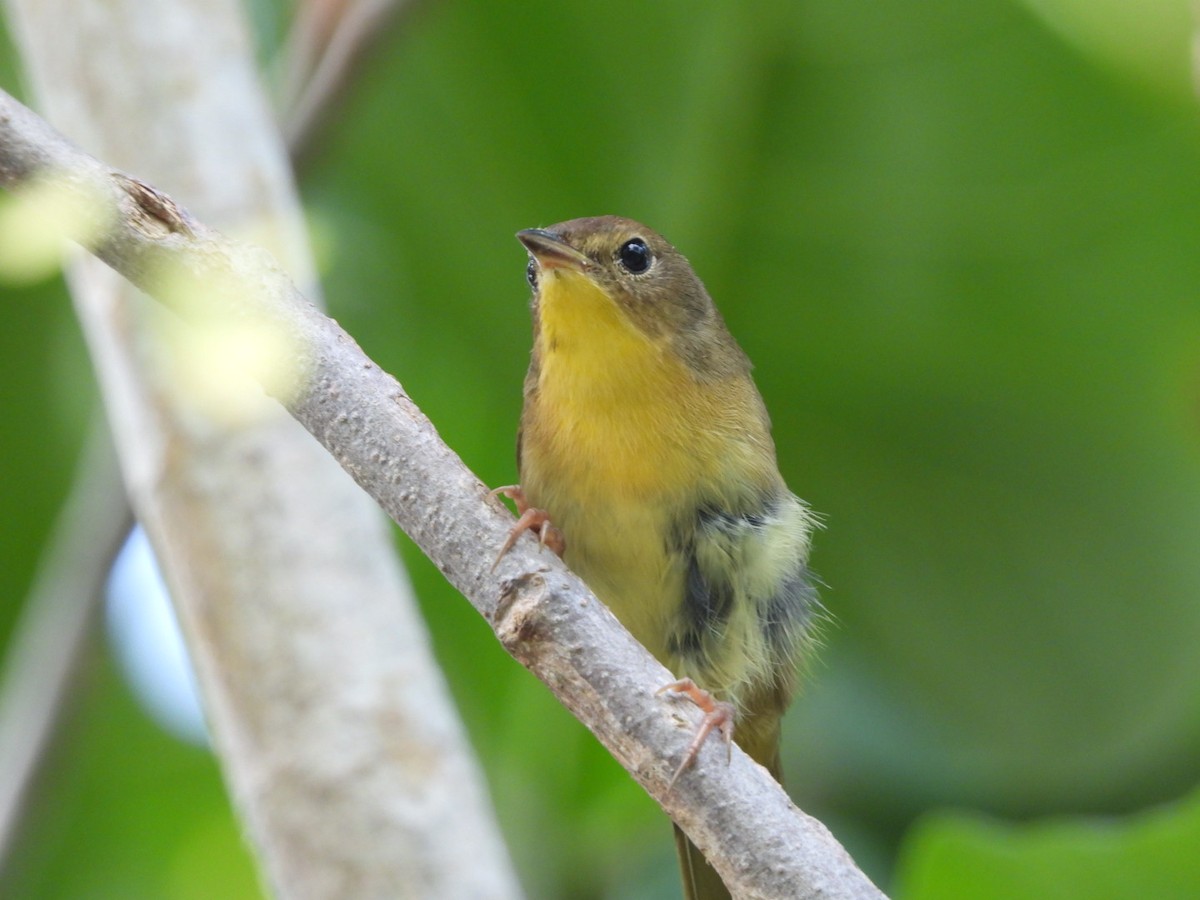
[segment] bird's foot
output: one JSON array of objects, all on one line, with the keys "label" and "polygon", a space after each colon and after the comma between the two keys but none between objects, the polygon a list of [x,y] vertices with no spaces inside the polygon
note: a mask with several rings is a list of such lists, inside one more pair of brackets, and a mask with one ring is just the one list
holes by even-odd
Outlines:
[{"label": "bird's foot", "polygon": [[518,519],[492,565],[492,571],[524,531],[533,531],[538,534],[540,545],[548,547],[561,558],[565,550],[565,539],[561,531],[552,524],[546,511],[531,507],[519,485],[511,485],[498,488],[490,492],[489,496],[503,495],[512,500],[517,507]]},{"label": "bird's foot", "polygon": [[732,753],[731,748],[735,717],[735,707],[730,703],[716,700],[710,693],[700,688],[689,678],[684,678],[659,688],[656,694],[670,693],[674,695],[686,697],[704,713],[704,717],[683,757],[682,761],[669,782],[668,791],[672,787],[683,771],[693,763],[704,741],[715,728],[725,742],[730,760]]}]

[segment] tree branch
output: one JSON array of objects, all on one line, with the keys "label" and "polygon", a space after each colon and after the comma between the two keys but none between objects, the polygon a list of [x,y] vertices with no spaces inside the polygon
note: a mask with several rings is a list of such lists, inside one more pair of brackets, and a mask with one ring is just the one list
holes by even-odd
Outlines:
[{"label": "tree branch", "polygon": [[[478,770],[435,661],[388,527],[378,509],[296,422],[224,362],[247,348],[235,323],[208,321],[214,328],[187,328],[95,259],[76,253],[67,275],[116,441],[128,494],[162,565],[197,675],[215,749],[235,809],[274,893],[290,898],[429,896],[505,900],[520,893]],[[177,190],[207,218],[229,228],[254,229],[314,297],[318,286],[287,158],[258,79],[241,0],[6,0],[12,26],[34,93],[63,126],[113,161]],[[44,182],[33,192],[59,209],[73,208],[76,223],[104,229],[109,214],[84,182]],[[172,213],[128,179],[116,185],[138,195],[139,226],[149,234],[167,234]]]},{"label": "tree branch", "polygon": [[[511,517],[446,445],[396,381],[368,359],[349,335],[304,299],[265,253],[231,242],[196,221],[169,198],[145,184],[113,171],[75,148],[13,99],[0,93],[0,184],[13,190],[36,177],[51,176],[87,202],[99,197],[108,226],[99,238],[76,220],[61,223],[69,234],[148,293],[190,318],[218,316],[267,324],[296,348],[302,377],[288,389],[276,391],[278,398],[424,551],[490,623],[505,648],[555,692],[712,861],[736,896],[751,898],[817,897],[874,898],[882,896],[822,824],[798,810],[767,772],[736,748],[729,766],[722,746],[704,747],[696,764],[671,789],[668,783],[697,723],[698,712],[654,694],[671,677],[559,561],[522,539],[493,574],[490,559],[512,525]],[[203,314],[179,298],[188,295],[205,297]]]}]

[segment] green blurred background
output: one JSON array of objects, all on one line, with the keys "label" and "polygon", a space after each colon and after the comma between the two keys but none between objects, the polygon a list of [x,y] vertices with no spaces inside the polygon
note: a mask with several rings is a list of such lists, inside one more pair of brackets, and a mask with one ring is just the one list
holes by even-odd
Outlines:
[{"label": "green blurred background", "polygon": [[[618,213],[651,223],[687,253],[756,366],[789,484],[824,516],[813,559],[836,624],[786,727],[785,766],[796,802],[825,821],[879,883],[901,897],[1200,897],[1200,465],[1200,106],[1190,81],[1188,0],[819,0],[739,3],[428,0],[373,58],[302,166],[301,187],[318,238],[332,313],[409,391],[471,467],[490,485],[514,481],[513,443],[530,335],[518,229],[587,214]],[[139,708],[100,639],[0,895],[38,898],[260,897],[211,756],[166,734]],[[538,898],[676,897],[670,831],[653,805],[542,688],[499,649],[486,626],[407,542],[403,543],[438,650],[489,779],[502,825],[530,896]],[[1,286],[8,326],[0,330],[0,461],[0,638],[10,633],[85,433],[96,391],[61,282]],[[290,10],[264,1],[252,9],[265,57],[280,40]],[[21,93],[8,45],[0,49],[0,86]]]}]

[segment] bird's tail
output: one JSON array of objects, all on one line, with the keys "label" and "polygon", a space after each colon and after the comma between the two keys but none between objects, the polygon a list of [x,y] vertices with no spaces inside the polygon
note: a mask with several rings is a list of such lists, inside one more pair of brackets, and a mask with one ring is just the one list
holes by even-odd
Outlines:
[{"label": "bird's tail", "polygon": [[684,900],[731,900],[731,896],[718,873],[708,863],[700,851],[685,835],[679,827],[675,826],[675,836],[682,878]]},{"label": "bird's tail", "polygon": [[[675,837],[681,872],[684,900],[731,900],[731,895],[720,876],[694,844],[690,841],[679,827],[674,825]],[[782,770],[779,750],[778,717],[775,717],[773,729],[769,731],[765,739],[743,748],[764,765],[775,779],[782,784]]]}]

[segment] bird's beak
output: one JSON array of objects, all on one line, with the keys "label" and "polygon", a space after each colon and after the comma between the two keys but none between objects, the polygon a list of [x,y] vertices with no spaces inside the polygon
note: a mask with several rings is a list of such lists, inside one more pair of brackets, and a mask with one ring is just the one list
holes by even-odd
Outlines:
[{"label": "bird's beak", "polygon": [[592,261],[584,254],[568,244],[552,232],[541,229],[527,229],[518,232],[516,236],[526,248],[542,269],[564,268],[584,273],[593,267]]}]

